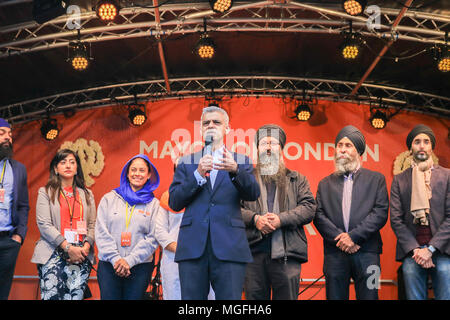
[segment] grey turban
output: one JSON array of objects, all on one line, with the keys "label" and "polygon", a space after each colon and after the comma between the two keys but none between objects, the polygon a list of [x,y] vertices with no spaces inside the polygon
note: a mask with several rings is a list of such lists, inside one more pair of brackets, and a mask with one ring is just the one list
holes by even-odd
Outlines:
[{"label": "grey turban", "polygon": [[339,141],[345,137],[347,137],[354,145],[360,156],[364,153],[366,146],[365,138],[364,137],[362,133],[355,127],[351,125],[348,125],[343,128],[338,134],[335,141],[335,146],[337,145]]}]

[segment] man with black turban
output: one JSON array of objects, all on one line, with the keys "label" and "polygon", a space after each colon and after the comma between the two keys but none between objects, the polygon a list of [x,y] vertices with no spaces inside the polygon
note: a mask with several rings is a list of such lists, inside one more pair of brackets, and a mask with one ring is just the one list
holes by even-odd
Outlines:
[{"label": "man with black turban", "polygon": [[311,222],[314,216],[316,204],[308,182],[304,175],[285,167],[282,152],[286,142],[286,134],[282,128],[274,124],[267,124],[258,129],[255,137],[258,153],[258,159],[254,173],[257,182],[258,182],[261,194],[257,201],[242,201],[242,215],[246,228],[247,237],[254,261],[247,265],[244,288],[246,300],[297,300],[300,282],[301,264],[307,261],[307,241],[303,226]]},{"label": "man with black turban", "polygon": [[406,139],[406,144],[413,157],[412,167],[395,176],[392,183],[391,192],[391,226],[398,239],[397,243],[396,260],[403,262],[402,269],[407,300],[427,300],[427,279],[430,274],[436,300],[450,300],[450,170],[433,163],[432,156],[436,143],[436,139],[432,129],[425,125],[419,124],[411,130]]},{"label": "man with black turban", "polygon": [[382,245],[381,236],[379,230],[387,223],[389,203],[385,177],[380,173],[363,168],[361,157],[365,150],[366,145],[364,136],[358,129],[350,125],[343,128],[338,134],[335,141],[335,172],[326,177],[319,182],[316,200],[317,206],[314,224],[323,238],[324,250],[324,271],[326,283],[326,297],[330,300],[348,300],[350,280],[352,277],[355,283],[356,298],[363,300],[378,300],[378,295],[380,268],[380,255],[382,251]]}]

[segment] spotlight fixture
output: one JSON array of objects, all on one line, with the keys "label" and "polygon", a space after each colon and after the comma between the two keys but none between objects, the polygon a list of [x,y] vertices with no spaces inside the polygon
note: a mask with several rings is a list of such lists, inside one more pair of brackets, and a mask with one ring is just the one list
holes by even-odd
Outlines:
[{"label": "spotlight fixture", "polygon": [[208,59],[212,59],[215,53],[216,49],[215,43],[214,43],[213,39],[208,36],[207,34],[203,34],[197,44],[195,50],[197,54],[200,58],[205,60]]},{"label": "spotlight fixture", "polygon": [[308,121],[312,115],[312,111],[308,104],[304,103],[302,103],[296,108],[295,112],[297,120],[302,121]]},{"label": "spotlight fixture", "polygon": [[134,105],[130,105],[129,108],[129,114],[128,116],[132,125],[136,127],[143,125],[146,122],[147,118],[145,111],[145,105],[141,104],[136,104]]},{"label": "spotlight fixture", "polygon": [[113,21],[117,16],[119,12],[120,8],[117,1],[113,0],[101,0],[96,3],[95,10],[97,15],[100,19],[101,20],[107,22]]},{"label": "spotlight fixture", "polygon": [[354,16],[362,14],[367,4],[367,0],[343,0],[342,2],[342,6],[346,13],[352,16]]},{"label": "spotlight fixture", "polygon": [[79,41],[77,42],[73,42],[69,43],[69,56],[68,60],[72,66],[75,70],[80,71],[86,70],[89,65],[89,61],[90,59],[87,47],[83,42]]},{"label": "spotlight fixture", "polygon": [[358,33],[352,31],[352,23],[350,20],[350,31],[346,31],[342,32],[345,38],[343,42],[340,47],[340,51],[343,57],[348,60],[352,60],[356,59],[361,51],[361,46],[362,42],[361,35]]},{"label": "spotlight fixture", "polygon": [[442,72],[446,72],[450,71],[450,51],[447,47],[446,50],[446,51],[438,61],[438,70]]},{"label": "spotlight fixture", "polygon": [[[76,71],[82,71],[86,70],[89,65],[89,61],[93,59],[91,57],[89,52],[86,44],[80,40],[80,31],[78,28],[78,40],[74,42],[70,42],[68,48],[68,58],[67,60]],[[91,48],[89,43],[89,51]]]},{"label": "spotlight fixture", "polygon": [[200,58],[204,60],[211,59],[214,57],[216,50],[216,46],[212,38],[211,39],[207,33],[207,29],[206,18],[204,18],[204,31],[201,36],[195,47],[195,52]]},{"label": "spotlight fixture", "polygon": [[50,141],[54,140],[59,134],[60,129],[58,128],[57,121],[56,119],[48,118],[44,120],[40,128],[42,136],[47,140]]},{"label": "spotlight fixture", "polygon": [[378,129],[384,129],[389,119],[388,118],[386,114],[379,110],[377,110],[372,116],[370,119],[370,122],[373,128]]},{"label": "spotlight fixture", "polygon": [[438,70],[442,72],[446,72],[450,71],[450,46],[447,44],[448,40],[448,32],[446,32],[445,37],[445,43],[444,45],[440,44],[436,44],[432,49],[432,50],[434,54],[434,58],[437,62],[437,66]]},{"label": "spotlight fixture", "polygon": [[227,11],[231,8],[233,4],[233,0],[209,0],[210,5],[213,11],[219,13],[223,13]]}]

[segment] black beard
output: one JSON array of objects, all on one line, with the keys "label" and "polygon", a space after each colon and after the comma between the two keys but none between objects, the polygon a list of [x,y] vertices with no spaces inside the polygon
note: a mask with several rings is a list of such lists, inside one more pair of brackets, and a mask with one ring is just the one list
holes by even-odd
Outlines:
[{"label": "black beard", "polygon": [[413,158],[419,162],[421,162],[425,161],[429,159],[429,155],[427,153],[421,154],[418,152],[417,152],[413,154]]},{"label": "black beard", "polygon": [[4,159],[5,158],[11,159],[13,154],[12,144],[9,142],[2,142],[4,143],[0,143],[0,160]]}]

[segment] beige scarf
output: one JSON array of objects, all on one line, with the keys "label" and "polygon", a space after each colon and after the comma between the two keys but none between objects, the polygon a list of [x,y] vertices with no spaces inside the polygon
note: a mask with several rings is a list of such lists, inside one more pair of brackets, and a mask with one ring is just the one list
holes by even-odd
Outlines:
[{"label": "beige scarf", "polygon": [[431,184],[430,184],[433,161],[431,157],[426,161],[418,163],[412,161],[412,183],[411,206],[411,213],[414,217],[413,223],[422,225],[427,226],[429,225],[429,220],[428,216],[430,212],[430,207],[429,200],[432,196]]}]

